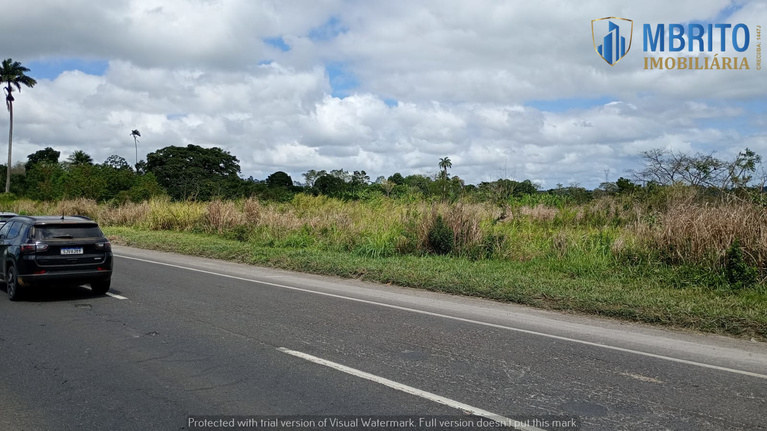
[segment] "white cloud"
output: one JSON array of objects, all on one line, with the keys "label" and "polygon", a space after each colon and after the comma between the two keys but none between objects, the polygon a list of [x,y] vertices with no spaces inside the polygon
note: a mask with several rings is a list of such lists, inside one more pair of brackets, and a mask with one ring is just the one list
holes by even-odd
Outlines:
[{"label": "white cloud", "polygon": [[[606,16],[622,16],[642,22],[663,23],[713,19],[731,4],[724,0],[620,3],[602,1],[570,2],[445,1],[407,2],[198,0],[93,2],[40,0],[33,9],[14,2],[0,19],[8,56],[21,61],[72,58],[108,60],[110,66],[102,77],[71,70],[21,93],[15,106],[15,160],[24,160],[29,153],[50,145],[66,154],[82,148],[100,162],[113,153],[133,161],[132,128],[142,130],[139,156],[166,146],[192,144],[222,147],[240,159],[243,175],[261,178],[282,169],[297,179],[308,169],[366,170],[370,176],[436,172],[439,157],[450,156],[455,174],[472,183],[502,176],[539,180],[548,187],[573,181],[592,187],[602,182],[606,168],[614,179],[636,165],[639,151],[661,147],[731,156],[746,146],[767,153],[767,125],[755,105],[767,94],[762,71],[642,71],[641,29],[635,29],[631,55],[611,68],[593,52],[589,21]],[[767,2],[743,2],[727,22],[767,23]],[[607,104],[550,112],[531,108],[530,101],[548,101],[555,106],[561,100],[611,100]],[[332,62],[357,83],[343,100],[334,96],[327,65]],[[279,36],[291,49],[285,53],[263,40]],[[7,128],[7,118],[0,116],[0,128]]]}]

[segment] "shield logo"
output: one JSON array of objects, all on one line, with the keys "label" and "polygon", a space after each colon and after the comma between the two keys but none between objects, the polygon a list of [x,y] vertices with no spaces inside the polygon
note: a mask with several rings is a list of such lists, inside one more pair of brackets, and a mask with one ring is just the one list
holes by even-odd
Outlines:
[{"label": "shield logo", "polygon": [[[611,17],[591,20],[592,30],[592,39],[595,51],[609,64],[613,66],[629,52],[631,45],[633,33],[633,20],[623,18]],[[628,42],[624,35],[628,32]]]}]

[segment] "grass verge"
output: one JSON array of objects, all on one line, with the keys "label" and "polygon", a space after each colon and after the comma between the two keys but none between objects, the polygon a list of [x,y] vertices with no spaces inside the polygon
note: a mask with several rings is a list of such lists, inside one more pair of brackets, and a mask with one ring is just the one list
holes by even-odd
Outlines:
[{"label": "grass verge", "polygon": [[165,231],[150,231],[124,227],[108,227],[103,230],[117,244],[312,273],[338,276],[511,302],[547,309],[576,312],[701,331],[767,340],[767,290],[762,286],[746,292],[692,285],[677,287],[667,281],[678,278],[674,268],[658,268],[638,275],[629,268],[606,264],[601,266],[579,262],[577,258],[537,259],[526,261],[470,260],[452,257],[402,255],[386,257],[370,257],[348,252],[331,252],[323,250],[267,247],[206,234]]}]

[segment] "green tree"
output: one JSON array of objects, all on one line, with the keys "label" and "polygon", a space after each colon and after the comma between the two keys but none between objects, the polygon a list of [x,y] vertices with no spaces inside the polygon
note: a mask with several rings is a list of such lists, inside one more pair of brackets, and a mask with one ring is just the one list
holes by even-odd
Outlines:
[{"label": "green tree", "polygon": [[112,155],[107,158],[104,163],[99,166],[102,175],[106,181],[106,186],[98,199],[103,201],[117,198],[118,201],[123,202],[129,199],[127,192],[136,184],[136,175],[126,160],[122,156]]},{"label": "green tree", "polygon": [[539,187],[530,180],[527,179],[521,182],[514,182],[514,189],[513,193],[515,197],[520,197],[526,195],[532,195],[537,193]]},{"label": "green tree", "polygon": [[[26,196],[27,185],[26,182],[26,171],[25,165],[21,162],[17,162],[11,169],[11,187],[10,191],[11,195],[20,196]],[[5,165],[0,165],[0,178],[5,178],[7,173]]]},{"label": "green tree", "polygon": [[37,151],[27,156],[28,160],[25,165],[26,171],[31,170],[34,165],[40,163],[52,163],[56,164],[59,163],[60,152],[55,150],[50,147],[46,147],[45,149]]},{"label": "green tree", "polygon": [[370,182],[370,178],[367,174],[366,171],[362,170],[363,171],[353,171],[353,173],[350,182],[353,184],[362,185],[366,185]]},{"label": "green tree", "polygon": [[240,168],[238,159],[223,149],[215,147],[211,148],[205,148],[195,145],[184,147],[171,146],[163,148],[147,155],[146,170],[154,174],[158,182],[173,199],[181,200],[185,199],[208,200],[214,197],[230,197],[234,190],[238,190],[242,181],[239,177]]},{"label": "green tree", "polygon": [[30,198],[43,201],[48,201],[63,198],[63,190],[62,186],[64,177],[66,173],[59,163],[40,162],[34,165],[26,173],[27,194]]},{"label": "green tree", "polygon": [[114,169],[121,170],[131,170],[130,166],[126,159],[118,155],[110,155],[105,161],[103,165]]},{"label": "green tree", "polygon": [[450,187],[448,174],[447,170],[452,167],[452,163],[448,156],[440,159],[438,165],[441,170],[439,177],[439,182],[441,186],[442,199],[446,200],[448,196],[448,188]]},{"label": "green tree", "polygon": [[266,183],[269,188],[276,188],[280,187],[287,188],[293,186],[293,181],[291,177],[286,173],[282,171],[277,171],[267,177]]},{"label": "green tree", "polygon": [[77,150],[71,154],[67,159],[68,163],[73,166],[82,165],[93,165],[93,160],[91,156],[81,150]]},{"label": "green tree", "polygon": [[[14,86],[20,93],[22,84],[31,88],[38,82],[25,74],[30,71],[20,63],[9,58],[2,61],[0,68],[0,82],[5,84],[4,90],[6,94],[6,103],[10,117],[8,155],[8,167],[12,166],[12,146],[13,124],[13,103],[15,99],[13,96]],[[11,170],[7,169],[5,193],[9,193],[10,187]]]},{"label": "green tree", "polygon": [[62,180],[64,197],[69,198],[84,198],[97,200],[103,198],[103,194],[107,187],[107,181],[99,166],[95,166],[87,163],[72,164],[66,172]]},{"label": "green tree", "polygon": [[617,194],[630,194],[635,192],[639,187],[630,180],[623,177],[620,177],[615,183],[617,190]]},{"label": "green tree", "polygon": [[370,181],[370,177],[367,175],[366,171],[362,170],[363,171],[354,171],[349,181],[348,188],[352,195],[354,199],[360,198],[363,192],[367,187]]},{"label": "green tree", "polygon": [[408,186],[412,189],[419,191],[425,196],[429,196],[431,193],[431,188],[432,180],[428,177],[421,175],[413,174],[415,175],[410,175],[404,178],[404,184]]},{"label": "green tree", "polygon": [[317,171],[312,169],[303,174],[302,174],[305,180],[305,186],[310,188],[314,186],[315,181],[320,177],[328,173],[324,170]]},{"label": "green tree", "polygon": [[447,170],[452,167],[452,163],[449,157],[445,157],[440,159],[438,166],[442,171],[441,175],[441,179],[447,180],[448,179],[448,175]]},{"label": "green tree", "polygon": [[607,181],[601,183],[594,191],[594,196],[597,197],[604,196],[608,196],[617,194],[619,190],[617,184],[612,182]]},{"label": "green tree", "polygon": [[147,169],[147,163],[145,160],[141,160],[136,164],[135,169],[137,174],[142,174],[142,175],[148,172]]},{"label": "green tree", "polygon": [[135,202],[141,202],[156,196],[164,195],[164,191],[158,182],[154,174],[150,173],[141,175],[137,175],[134,184],[127,192],[128,200]]},{"label": "green tree", "polygon": [[344,180],[334,175],[328,174],[317,178],[314,184],[314,189],[321,194],[333,197],[341,197],[346,190],[347,184]]},{"label": "green tree", "polygon": [[341,169],[330,170],[329,175],[334,176],[341,179],[342,181],[346,182],[350,182],[352,178],[352,176],[348,171]]},{"label": "green tree", "polygon": [[405,184],[405,178],[399,173],[395,173],[388,178],[388,180],[396,185],[401,185]]},{"label": "green tree", "polygon": [[748,183],[752,180],[752,175],[762,160],[761,156],[748,148],[743,151],[739,152],[735,160],[728,165],[728,170],[727,181],[732,188],[741,188],[746,187]]},{"label": "green tree", "polygon": [[761,157],[751,150],[747,148],[732,161],[721,160],[710,155],[697,153],[693,155],[664,149],[654,149],[640,153],[645,168],[640,171],[633,173],[637,180],[647,183],[651,181],[661,185],[684,184],[702,187],[713,187],[723,191],[732,189],[744,188],[752,179],[752,174],[761,162]]},{"label": "green tree", "polygon": [[282,171],[277,171],[272,174],[264,181],[266,188],[259,191],[248,183],[244,189],[244,192],[257,193],[264,199],[281,202],[287,202],[293,199],[295,192],[301,191],[300,187],[294,187],[292,178],[286,173]]}]

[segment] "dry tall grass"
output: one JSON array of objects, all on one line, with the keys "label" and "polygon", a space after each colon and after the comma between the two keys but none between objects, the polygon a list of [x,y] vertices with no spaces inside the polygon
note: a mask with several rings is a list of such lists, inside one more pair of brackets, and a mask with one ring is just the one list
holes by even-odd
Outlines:
[{"label": "dry tall grass", "polygon": [[749,263],[763,270],[767,265],[767,214],[762,207],[740,201],[705,202],[693,189],[673,190],[652,203],[634,201],[623,198],[602,198],[585,205],[554,207],[539,205],[501,209],[489,203],[459,203],[455,204],[402,201],[388,198],[347,202],[321,196],[298,195],[288,203],[262,202],[252,198],[242,201],[174,202],[164,199],[113,206],[83,199],[46,203],[18,200],[3,209],[25,214],[79,214],[93,218],[106,226],[127,226],[153,230],[191,231],[231,236],[265,245],[286,246],[316,246],[340,250],[355,250],[374,256],[402,253],[429,253],[429,234],[438,216],[442,218],[454,233],[454,255],[526,260],[543,256],[562,257],[571,253],[620,256],[628,248],[643,248],[648,255],[655,255],[675,263],[721,265],[727,250],[737,237]]},{"label": "dry tall grass", "polygon": [[639,223],[634,224],[634,230],[640,238],[646,242],[648,246],[659,250],[673,260],[680,263],[717,262],[721,263],[728,248],[738,239],[744,252],[752,264],[763,268],[767,262],[767,211],[746,202],[735,202],[717,205],[682,201],[670,204],[667,211],[658,215],[657,224]]}]

